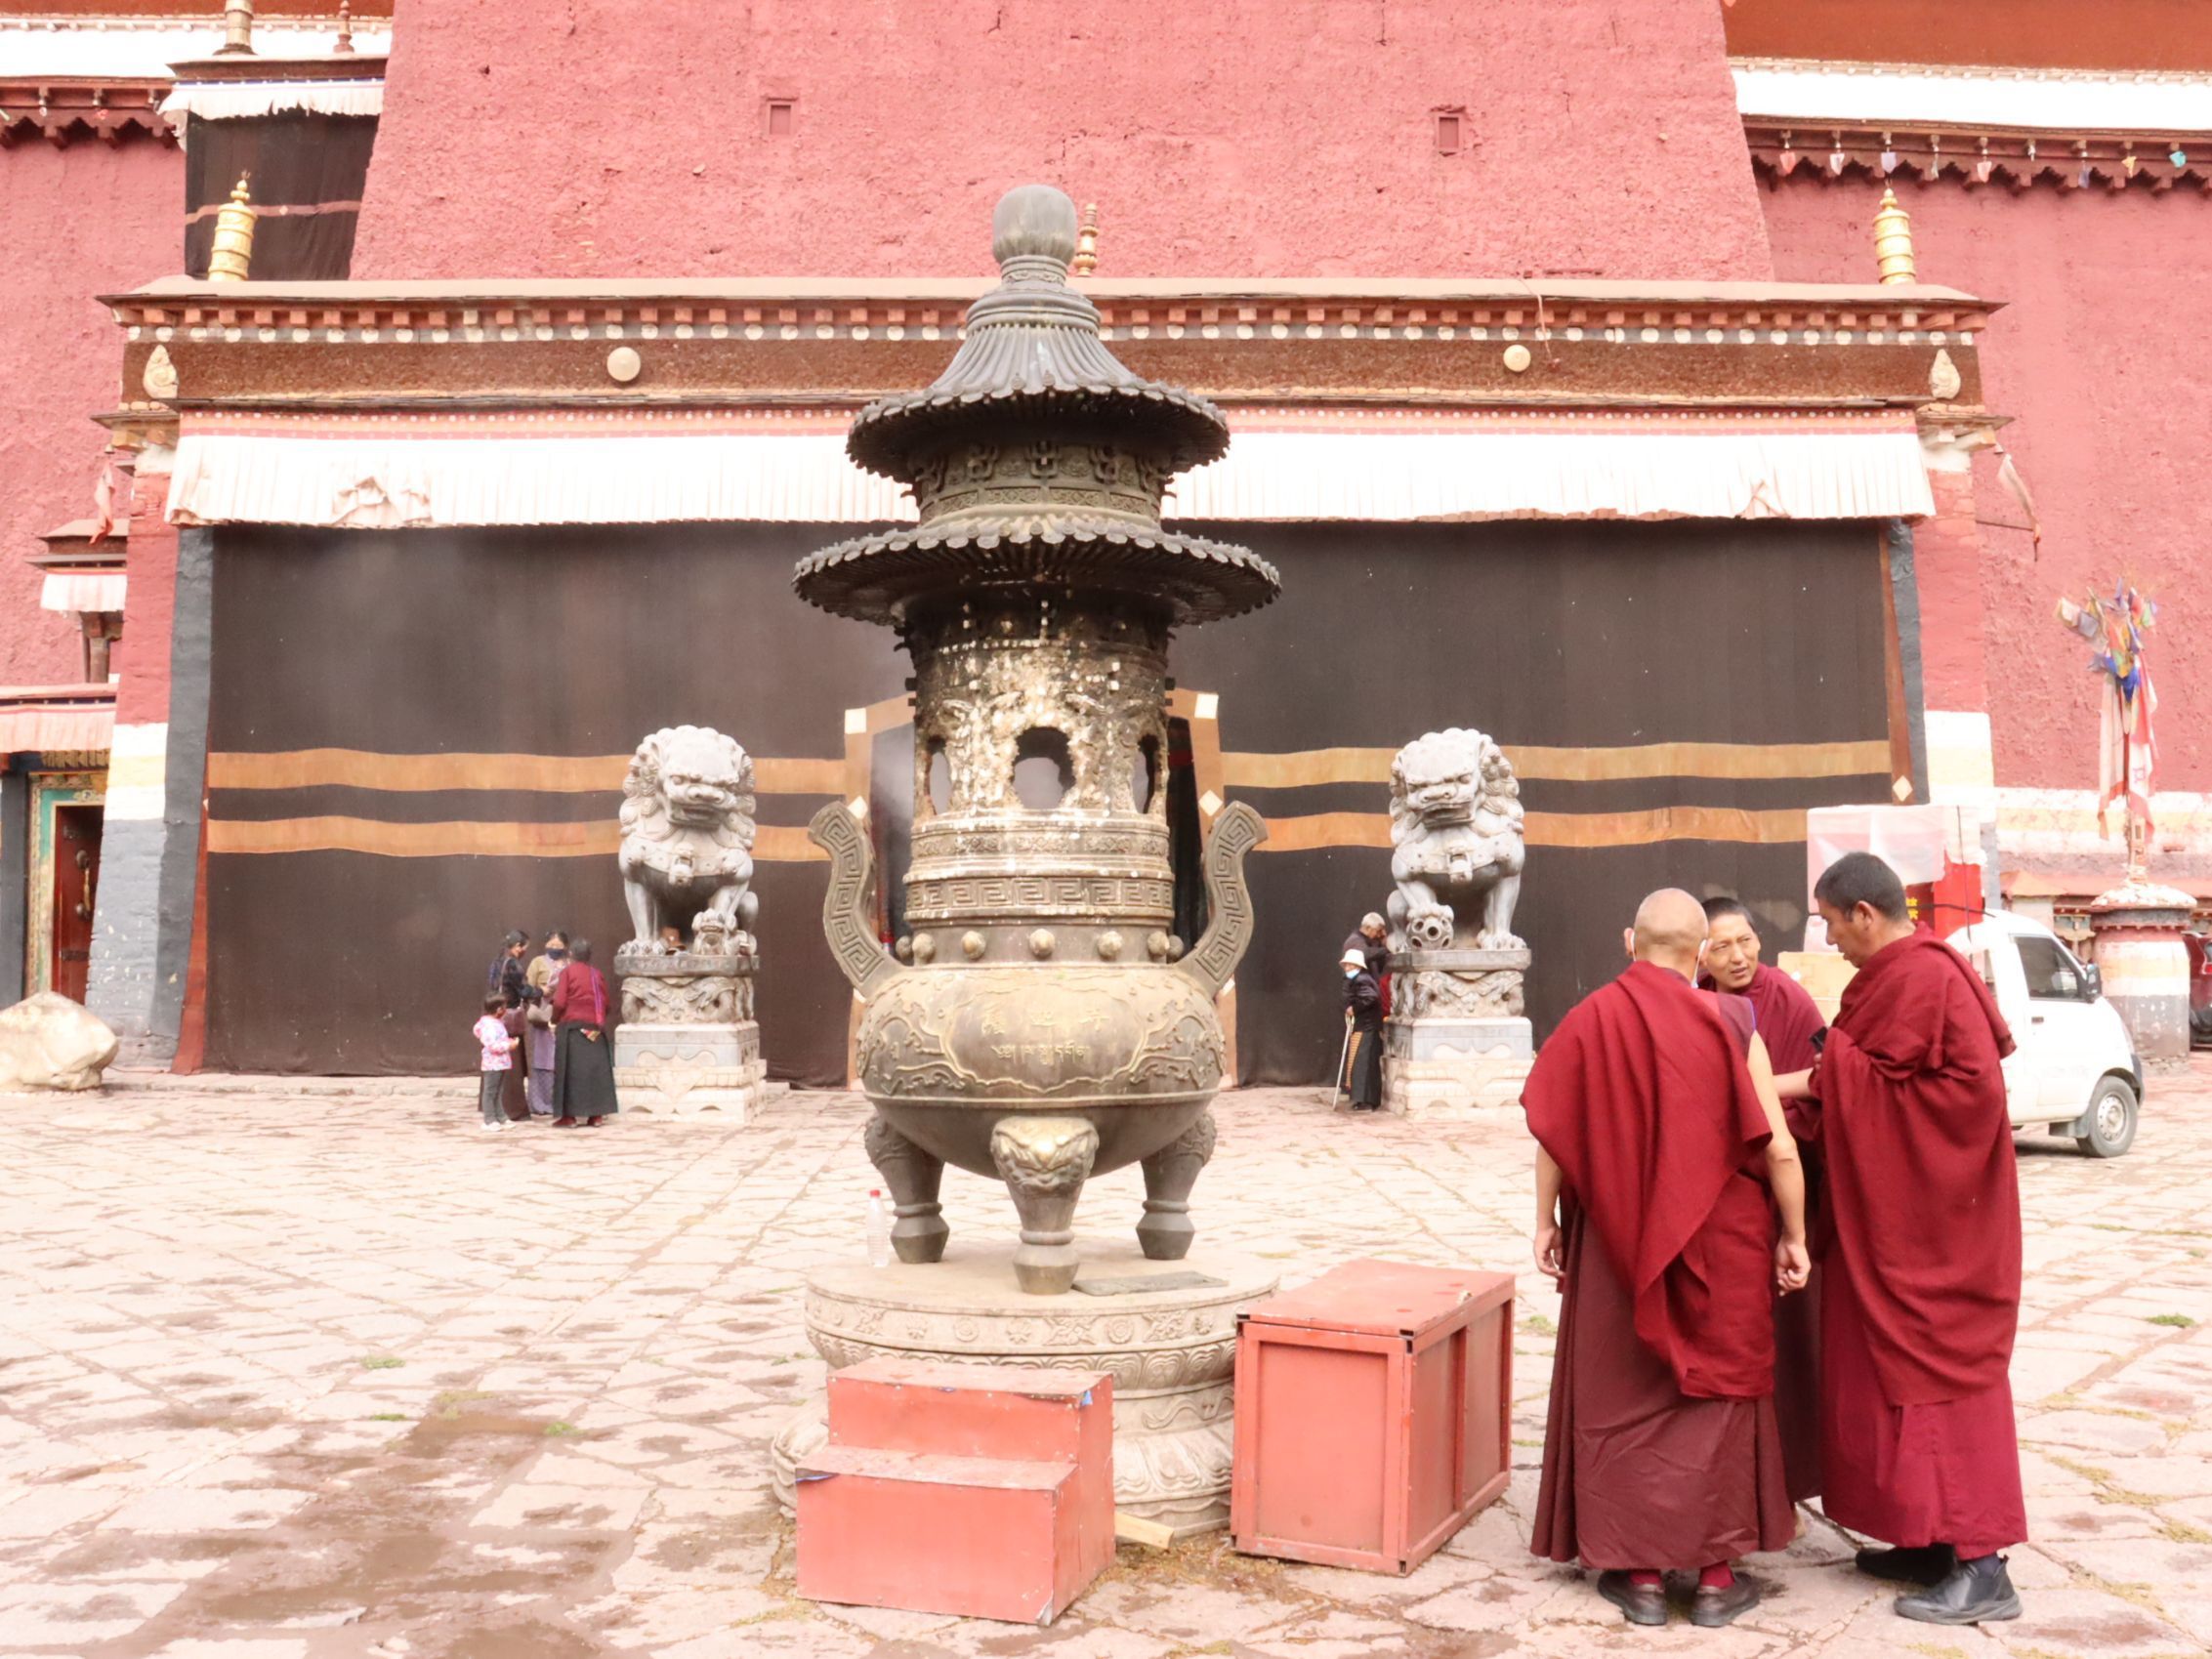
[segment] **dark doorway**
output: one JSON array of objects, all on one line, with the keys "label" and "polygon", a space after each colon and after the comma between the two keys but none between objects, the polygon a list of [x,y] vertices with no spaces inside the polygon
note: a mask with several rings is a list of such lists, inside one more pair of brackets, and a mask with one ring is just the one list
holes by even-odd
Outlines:
[{"label": "dark doorway", "polygon": [[52,989],[81,1004],[87,989],[92,925],[100,866],[104,811],[97,804],[55,808],[54,894],[52,924]]}]

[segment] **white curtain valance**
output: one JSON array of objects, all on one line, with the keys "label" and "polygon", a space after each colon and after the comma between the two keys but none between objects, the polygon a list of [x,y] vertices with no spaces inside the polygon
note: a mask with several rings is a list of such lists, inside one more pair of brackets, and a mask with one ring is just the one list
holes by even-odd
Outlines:
[{"label": "white curtain valance", "polygon": [[47,573],[42,581],[41,609],[62,612],[123,612],[128,579],[122,572],[66,573]]},{"label": "white curtain valance", "polygon": [[160,110],[173,124],[188,114],[201,120],[251,119],[282,113],[301,112],[339,116],[381,116],[384,88],[381,80],[203,83],[180,87],[165,99]]},{"label": "white curtain valance", "polygon": [[[1236,436],[1227,456],[1177,480],[1166,515],[1179,519],[1403,521],[1532,518],[1845,519],[1927,516],[1934,510],[1918,437],[1909,430],[1838,432],[1590,430],[1571,431],[1248,432]],[[286,435],[188,430],[178,444],[168,511],[180,524],[271,523],[364,528],[704,521],[911,522],[916,514],[901,487],[853,467],[840,435],[735,433],[555,436]]]}]

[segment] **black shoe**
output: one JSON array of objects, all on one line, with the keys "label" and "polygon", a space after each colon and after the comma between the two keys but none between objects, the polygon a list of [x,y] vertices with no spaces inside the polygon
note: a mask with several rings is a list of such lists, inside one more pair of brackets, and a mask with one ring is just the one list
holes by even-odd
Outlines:
[{"label": "black shoe", "polygon": [[1925,1623],[1959,1626],[2020,1618],[2023,1608],[2002,1556],[1991,1555],[1965,1561],[1940,1583],[1922,1593],[1900,1597],[1893,1603],[1898,1616]]},{"label": "black shoe", "polygon": [[1701,1585],[1694,1591],[1691,1600],[1690,1620],[1693,1625],[1704,1628],[1720,1628],[1728,1625],[1758,1604],[1760,1597],[1755,1587],[1740,1575],[1730,1586],[1709,1588]]},{"label": "black shoe", "polygon": [[1933,1587],[1947,1578],[1958,1566],[1954,1549],[1945,1543],[1915,1548],[1857,1551],[1856,1557],[1857,1570],[1882,1580]]},{"label": "black shoe", "polygon": [[1667,1604],[1663,1586],[1639,1586],[1633,1583],[1627,1571],[1609,1570],[1600,1573],[1597,1583],[1598,1594],[1621,1610],[1627,1623],[1643,1626],[1663,1626],[1667,1621]]}]

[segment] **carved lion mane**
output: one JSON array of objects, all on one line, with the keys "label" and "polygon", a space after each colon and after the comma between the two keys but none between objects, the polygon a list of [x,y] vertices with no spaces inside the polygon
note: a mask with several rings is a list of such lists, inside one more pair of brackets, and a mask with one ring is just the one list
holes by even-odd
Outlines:
[{"label": "carved lion mane", "polygon": [[1516,950],[1523,947],[1510,930],[1525,854],[1518,782],[1501,748],[1489,736],[1473,729],[1449,728],[1426,734],[1401,748],[1393,761],[1390,805],[1395,891],[1388,905],[1394,948]]}]

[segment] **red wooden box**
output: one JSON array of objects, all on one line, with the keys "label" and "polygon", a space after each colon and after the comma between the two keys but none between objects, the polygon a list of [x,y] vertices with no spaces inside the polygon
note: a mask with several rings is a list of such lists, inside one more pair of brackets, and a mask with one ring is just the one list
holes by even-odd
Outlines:
[{"label": "red wooden box", "polygon": [[802,1460],[798,1472],[797,1588],[810,1599],[1049,1625],[1111,1560],[1114,1549],[1111,1378],[1076,1371],[946,1364],[883,1357],[833,1374],[829,1387],[829,1442]]},{"label": "red wooden box", "polygon": [[1243,1553],[1403,1574],[1412,1570],[1507,1486],[1510,1467],[1511,1362],[1515,1285],[1510,1275],[1364,1260],[1343,1265],[1305,1287],[1256,1305],[1241,1315],[1235,1374],[1235,1430],[1231,1526],[1234,1547]]}]

